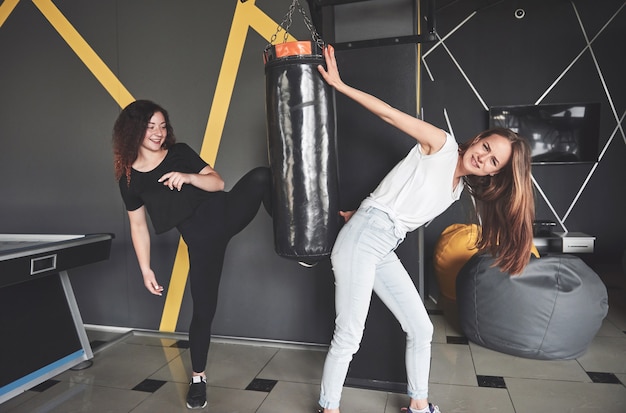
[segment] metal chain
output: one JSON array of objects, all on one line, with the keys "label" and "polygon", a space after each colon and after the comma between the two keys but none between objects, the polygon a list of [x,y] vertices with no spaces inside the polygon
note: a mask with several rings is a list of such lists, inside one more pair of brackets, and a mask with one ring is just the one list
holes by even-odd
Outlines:
[{"label": "metal chain", "polygon": [[277,30],[272,36],[269,43],[266,47],[266,51],[274,44],[280,31],[284,29],[283,43],[287,42],[288,38],[288,33],[292,23],[293,13],[297,5],[299,11],[303,18],[303,20],[311,35],[312,40],[322,49],[324,48],[324,42],[319,35],[316,30],[301,4],[300,4],[299,0],[293,0],[281,23],[277,26]]}]

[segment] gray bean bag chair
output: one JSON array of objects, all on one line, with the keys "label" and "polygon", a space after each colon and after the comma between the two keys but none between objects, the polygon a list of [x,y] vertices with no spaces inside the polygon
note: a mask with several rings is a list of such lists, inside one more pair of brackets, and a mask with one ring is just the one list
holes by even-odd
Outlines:
[{"label": "gray bean bag chair", "polygon": [[551,255],[538,258],[532,257],[529,264],[521,275],[511,276],[492,266],[494,262],[492,256],[476,254],[461,269],[456,280],[457,302],[461,329],[468,339],[480,345],[506,354],[533,359],[573,359],[585,353],[590,343],[599,329],[608,310],[607,289],[596,273],[575,255]]}]

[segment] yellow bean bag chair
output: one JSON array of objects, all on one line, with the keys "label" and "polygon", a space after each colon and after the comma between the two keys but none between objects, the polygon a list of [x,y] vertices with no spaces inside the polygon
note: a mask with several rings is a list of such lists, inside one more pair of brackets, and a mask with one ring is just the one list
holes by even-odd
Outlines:
[{"label": "yellow bean bag chair", "polygon": [[478,235],[478,226],[475,224],[468,225],[464,224],[453,224],[444,229],[435,246],[434,253],[434,268],[440,291],[441,296],[453,301],[456,300],[456,277],[459,271],[462,267],[477,251],[475,246]]},{"label": "yellow bean bag chair", "polygon": [[[440,290],[442,296],[451,300],[456,300],[456,278],[458,273],[463,266],[477,251],[475,244],[477,240],[479,228],[477,224],[452,224],[443,231],[435,246],[434,253],[434,267]],[[534,245],[532,252],[539,259],[539,253]]]}]

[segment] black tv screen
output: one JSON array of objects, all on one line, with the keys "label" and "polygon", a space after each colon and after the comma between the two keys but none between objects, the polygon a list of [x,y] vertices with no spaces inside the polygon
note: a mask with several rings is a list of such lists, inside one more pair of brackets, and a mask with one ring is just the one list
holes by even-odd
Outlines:
[{"label": "black tv screen", "polygon": [[563,163],[596,162],[598,158],[600,115],[600,103],[571,103],[567,104],[550,104],[507,106],[494,106],[489,109],[489,128],[502,127],[511,129],[529,141],[532,151],[532,162],[536,164],[549,163]]}]

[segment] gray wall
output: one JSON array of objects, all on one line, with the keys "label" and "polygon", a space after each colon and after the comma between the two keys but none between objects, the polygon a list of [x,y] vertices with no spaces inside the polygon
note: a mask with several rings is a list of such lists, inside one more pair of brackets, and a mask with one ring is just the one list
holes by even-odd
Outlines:
[{"label": "gray wall", "polygon": [[[3,147],[0,158],[3,175],[12,177],[4,181],[0,205],[0,231],[4,233],[81,233],[106,232],[115,234],[110,261],[74,270],[70,274],[85,323],[158,329],[165,300],[146,293],[132,248],[126,215],[113,175],[110,135],[120,107],[33,3],[23,0],[0,26],[0,119]],[[168,108],[178,139],[200,150],[237,1],[150,1],[55,1],[55,5],[134,97],[152,99]],[[233,240],[228,251],[221,292],[222,297],[214,330],[216,334],[312,342],[328,342],[332,330],[333,308],[332,273],[327,262],[308,270],[273,253],[271,220],[261,211],[250,226]],[[252,29],[249,30],[215,165],[225,179],[228,190],[248,169],[267,163],[263,50],[268,42]],[[153,266],[160,281],[167,287],[179,239],[175,230],[153,239]],[[280,23],[288,5],[259,0],[257,7]],[[177,330],[186,332],[190,317],[190,298],[186,290]],[[298,37],[309,38],[298,16],[294,16],[293,33]]]},{"label": "gray wall", "polygon": [[[165,300],[146,293],[130,240],[127,217],[113,174],[110,138],[113,123],[121,108],[117,101],[103,86],[32,2],[19,2],[0,27],[0,117],[4,147],[0,154],[0,163],[5,180],[0,208],[0,233],[87,233],[104,232],[116,234],[110,260],[69,272],[85,323],[158,330]],[[167,108],[178,138],[199,151],[211,109],[226,104],[213,98],[237,1],[109,1],[86,2],[74,0],[53,3],[134,98],[152,99]],[[274,254],[271,219],[261,210],[250,226],[233,239],[228,249],[220,293],[221,298],[213,330],[214,334],[328,344],[332,333],[334,314],[333,276],[328,259],[310,270]],[[215,165],[225,179],[227,190],[250,168],[268,164],[265,123],[265,80],[262,56],[267,40],[250,28],[246,39]],[[152,266],[167,290],[179,240],[176,230],[152,239]],[[401,143],[388,147],[379,145],[374,149],[385,154],[385,161],[377,167],[381,174],[406,153],[407,141],[400,138]],[[290,2],[257,0],[256,7],[276,22],[282,21]],[[176,330],[186,332],[191,315],[190,296],[186,289]],[[296,10],[291,31],[299,40],[311,37]],[[405,75],[414,82],[416,56],[414,51],[398,56],[409,68]],[[407,242],[407,265],[416,273],[416,239]],[[375,184],[379,176],[361,179],[358,196],[363,197]],[[415,102],[415,87],[408,96],[395,93],[403,104]],[[347,209],[357,207],[357,200],[343,202]],[[377,63],[384,65],[397,65],[393,60]],[[411,14],[403,25],[411,28]],[[350,169],[346,160],[341,168]]]}]

